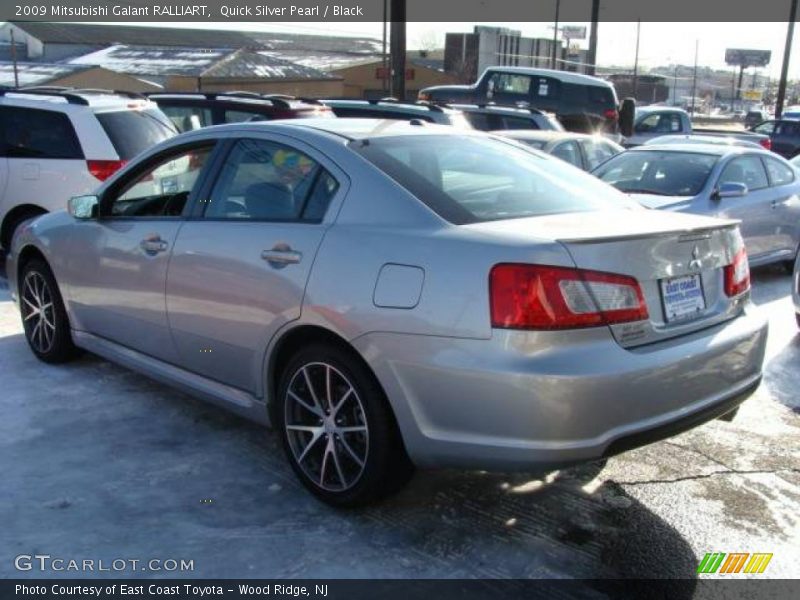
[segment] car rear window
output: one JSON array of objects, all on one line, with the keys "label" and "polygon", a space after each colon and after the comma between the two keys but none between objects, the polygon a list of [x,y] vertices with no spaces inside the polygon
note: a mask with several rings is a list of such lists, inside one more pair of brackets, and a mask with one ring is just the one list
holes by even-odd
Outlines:
[{"label": "car rear window", "polygon": [[0,155],[11,158],[68,159],[84,159],[84,154],[69,117],[61,112],[17,107],[0,107]]},{"label": "car rear window", "polygon": [[158,143],[175,135],[176,131],[168,119],[160,110],[154,109],[131,110],[95,113],[97,118],[111,141],[121,160],[130,160],[138,154]]},{"label": "car rear window", "polygon": [[713,168],[719,159],[718,155],[691,152],[661,151],[626,151],[610,159],[593,172],[595,176],[626,193],[651,194],[667,196],[694,196],[702,190]]},{"label": "car rear window", "polygon": [[529,152],[510,143],[490,138],[460,135],[417,135],[376,138],[351,142],[351,147],[446,220],[456,224],[461,224],[562,213],[600,210],[612,208],[637,208],[637,204],[612,188],[560,161]]}]

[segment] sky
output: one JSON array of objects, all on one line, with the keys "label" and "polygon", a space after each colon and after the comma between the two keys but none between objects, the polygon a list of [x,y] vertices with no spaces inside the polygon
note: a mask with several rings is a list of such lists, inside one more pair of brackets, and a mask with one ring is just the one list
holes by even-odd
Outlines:
[{"label": "sky", "polygon": [[[779,77],[787,27],[787,23],[741,23],[733,22],[711,23],[662,23],[642,22],[640,33],[639,64],[648,67],[662,66],[675,63],[687,65],[693,64],[695,55],[695,41],[699,44],[698,65],[726,69],[724,58],[725,48],[739,48],[772,50],[771,64],[759,72],[772,77]],[[221,29],[244,29],[329,35],[382,37],[382,23],[337,23],[333,22],[275,23],[189,23],[181,26]],[[632,66],[634,61],[637,26],[635,22],[600,22],[598,37],[598,61],[601,65]],[[407,44],[409,49],[416,49],[429,40],[436,40],[443,47],[445,32],[471,32],[476,23],[451,22],[435,23],[412,22],[407,25]],[[479,23],[483,25],[507,27],[521,31],[523,35],[535,37],[553,37],[552,23],[532,22]],[[800,28],[795,35],[789,74],[790,79],[800,79]],[[587,25],[587,34],[589,23],[570,23],[564,25]],[[584,48],[588,45],[585,39],[580,44]],[[180,26],[173,22],[164,26]],[[150,26],[154,23],[140,23]]]}]

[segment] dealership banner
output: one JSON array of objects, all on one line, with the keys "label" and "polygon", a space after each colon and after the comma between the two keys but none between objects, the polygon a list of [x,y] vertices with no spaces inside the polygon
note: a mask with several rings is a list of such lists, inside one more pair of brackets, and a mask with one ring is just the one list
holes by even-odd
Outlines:
[{"label": "dealership banner", "polygon": [[195,600],[199,598],[226,598],[230,600],[277,598],[294,598],[320,600],[408,600],[412,598],[429,598],[439,600],[495,600],[499,598],[574,598],[578,599],[621,598],[687,600],[691,598],[797,598],[800,587],[797,580],[742,579],[620,580],[543,579],[527,580],[235,580],[187,579],[137,580],[100,579],[91,580],[80,579],[48,580],[0,580],[0,595],[1,599],[74,600],[94,599],[99,600],[134,599],[147,600]]},{"label": "dealership banner", "polygon": [[[187,1],[183,0],[4,0],[0,4],[0,20],[72,21],[91,22],[118,21],[154,22],[209,21],[295,22],[312,21],[349,22],[380,22],[395,0],[235,0],[228,2],[213,0]],[[713,0],[601,0],[599,21],[704,22],[737,21],[757,22],[788,21],[791,2],[787,0],[761,0],[757,2],[723,2]],[[406,11],[405,20],[415,22],[480,22],[490,20],[494,22],[516,21],[547,22],[555,20],[556,0],[405,0]],[[563,22],[586,22],[591,20],[592,0],[571,0],[558,3],[559,20]]]}]

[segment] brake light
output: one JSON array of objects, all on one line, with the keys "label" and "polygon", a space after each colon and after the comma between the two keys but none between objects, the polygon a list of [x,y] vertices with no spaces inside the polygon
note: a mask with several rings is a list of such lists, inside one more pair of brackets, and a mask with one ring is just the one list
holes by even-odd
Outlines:
[{"label": "brake light", "polygon": [[759,142],[760,145],[767,150],[771,150],[772,148],[771,138],[767,138],[763,139],[760,139]]},{"label": "brake light", "polygon": [[606,109],[603,114],[604,114],[605,119],[610,120],[614,120],[614,121],[618,120],[619,116],[618,110],[614,109]]},{"label": "brake light", "polygon": [[724,267],[724,288],[727,296],[732,297],[742,294],[750,289],[750,279],[749,264],[746,250],[743,246],[735,255],[732,263]]},{"label": "brake light", "polygon": [[87,167],[90,173],[96,178],[101,181],[104,181],[125,165],[127,161],[123,160],[87,160]]},{"label": "brake light", "polygon": [[547,330],[591,327],[648,319],[648,312],[640,286],[635,278],[623,275],[569,268],[539,265],[515,264],[495,264],[490,273],[490,298],[492,327],[498,328]]}]

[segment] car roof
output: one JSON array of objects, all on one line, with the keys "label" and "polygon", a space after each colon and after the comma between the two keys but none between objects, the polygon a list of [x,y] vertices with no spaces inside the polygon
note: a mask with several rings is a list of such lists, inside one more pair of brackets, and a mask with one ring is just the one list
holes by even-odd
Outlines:
[{"label": "car roof", "polygon": [[485,69],[497,72],[553,77],[568,83],[572,83],[605,87],[613,89],[613,83],[600,78],[573,72],[548,69],[525,67],[501,66],[494,66]]},{"label": "car roof", "polygon": [[768,151],[744,146],[736,146],[730,145],[686,143],[688,144],[658,144],[637,146],[628,150],[628,152],[653,151],[660,151],[680,153],[710,154],[720,156],[720,157],[735,154],[753,153],[768,154]]},{"label": "car roof", "polygon": [[681,108],[668,106],[648,105],[650,106],[637,106],[635,110],[638,113],[642,114],[660,112],[676,112],[685,114],[689,114]]},{"label": "car roof", "polygon": [[545,112],[533,107],[527,107],[507,106],[492,104],[467,104],[447,103],[448,107],[464,112],[490,112],[504,114],[512,114],[518,116],[525,116],[546,114]]},{"label": "car roof", "polygon": [[156,107],[154,103],[148,101],[146,97],[136,93],[120,92],[105,90],[58,88],[43,88],[11,89],[0,89],[0,103],[11,104],[22,102],[29,107],[31,103],[40,102],[59,105],[67,105],[88,107],[94,110],[117,110],[133,108],[141,108],[149,106]]},{"label": "car roof", "polygon": [[181,103],[223,102],[234,104],[242,104],[250,106],[262,106],[266,108],[293,109],[321,107],[321,103],[317,100],[278,94],[261,94],[253,92],[238,91],[230,92],[212,92],[208,93],[198,92],[160,92],[150,93],[146,96],[156,101],[166,100],[177,101]]},{"label": "car roof", "polygon": [[643,145],[651,146],[663,144],[678,144],[682,143],[691,144],[708,144],[718,146],[728,146],[761,147],[755,142],[730,137],[716,136],[697,134],[671,134],[656,137],[645,141]]},{"label": "car roof", "polygon": [[518,139],[542,141],[548,142],[557,140],[574,139],[592,139],[596,137],[589,134],[551,130],[521,129],[515,129],[511,130],[498,130],[490,132],[496,135],[500,135],[514,139]]}]

